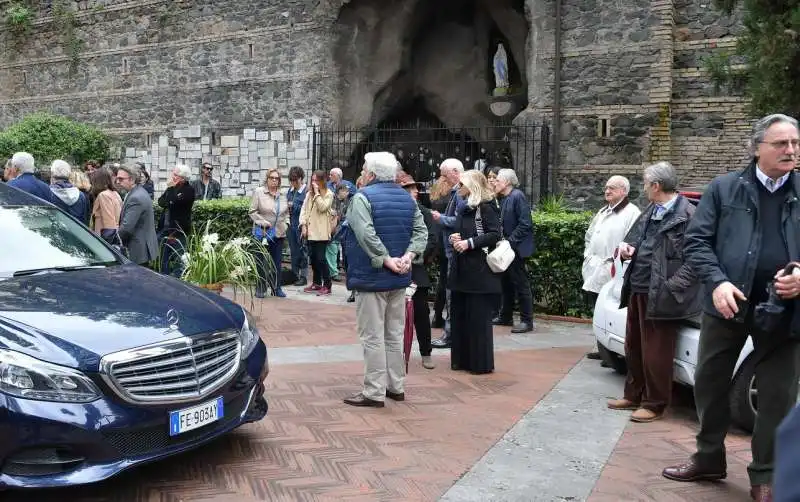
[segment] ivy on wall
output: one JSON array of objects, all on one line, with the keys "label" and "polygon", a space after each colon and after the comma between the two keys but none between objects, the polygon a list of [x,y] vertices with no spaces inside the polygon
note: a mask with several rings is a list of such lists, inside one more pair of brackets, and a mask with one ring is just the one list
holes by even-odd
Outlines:
[{"label": "ivy on wall", "polygon": [[85,45],[84,41],[76,33],[77,22],[74,10],[70,8],[66,0],[52,0],[52,12],[54,24],[57,32],[60,36],[63,49],[66,54],[69,58],[69,68],[72,75],[77,69],[80,62],[80,55]]}]

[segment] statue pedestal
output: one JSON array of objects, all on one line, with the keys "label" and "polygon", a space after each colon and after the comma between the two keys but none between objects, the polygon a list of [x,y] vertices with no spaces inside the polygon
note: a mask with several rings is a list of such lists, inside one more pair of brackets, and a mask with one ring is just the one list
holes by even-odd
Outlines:
[{"label": "statue pedestal", "polygon": [[517,113],[527,105],[525,96],[521,94],[506,94],[498,95],[496,91],[508,91],[508,89],[495,89],[495,92],[493,96],[489,98],[488,105],[491,112],[494,116],[501,118],[505,118]]}]

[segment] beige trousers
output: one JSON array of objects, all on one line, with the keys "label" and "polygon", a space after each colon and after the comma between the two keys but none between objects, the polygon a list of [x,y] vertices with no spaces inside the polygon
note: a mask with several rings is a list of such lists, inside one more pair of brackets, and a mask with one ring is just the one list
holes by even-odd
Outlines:
[{"label": "beige trousers", "polygon": [[378,401],[384,401],[386,392],[404,393],[405,368],[402,349],[405,318],[405,289],[384,292],[356,292],[357,328],[364,352],[364,360],[365,364],[363,394],[366,398]]}]

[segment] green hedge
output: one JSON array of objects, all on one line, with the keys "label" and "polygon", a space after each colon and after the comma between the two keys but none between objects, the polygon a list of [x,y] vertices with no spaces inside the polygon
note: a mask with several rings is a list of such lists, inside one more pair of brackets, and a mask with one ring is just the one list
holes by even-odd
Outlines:
[{"label": "green hedge", "polygon": [[[585,234],[593,214],[562,211],[550,212],[533,212],[536,241],[536,254],[530,258],[528,267],[537,308],[542,313],[579,317],[591,317],[591,312],[586,309],[581,290],[582,281],[581,270]],[[196,228],[201,229],[210,219],[212,232],[219,232],[221,239],[250,235],[251,221],[248,216],[249,198],[238,198],[196,202],[193,209],[193,221]],[[433,284],[438,278],[438,264],[433,263],[430,268]]]}]

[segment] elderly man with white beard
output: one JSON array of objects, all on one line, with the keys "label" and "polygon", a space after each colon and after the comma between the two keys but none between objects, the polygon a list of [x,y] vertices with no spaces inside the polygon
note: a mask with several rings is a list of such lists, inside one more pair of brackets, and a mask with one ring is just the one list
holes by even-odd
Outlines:
[{"label": "elderly man with white beard", "polygon": [[[584,282],[582,288],[586,297],[587,305],[594,309],[600,290],[611,278],[611,266],[613,262],[613,254],[641,213],[640,209],[628,200],[630,186],[629,179],[616,175],[609,178],[605,185],[604,195],[607,205],[600,209],[591,222],[585,236],[584,262],[582,268],[582,275]],[[586,355],[591,359],[600,359],[600,353],[596,351]]]}]

